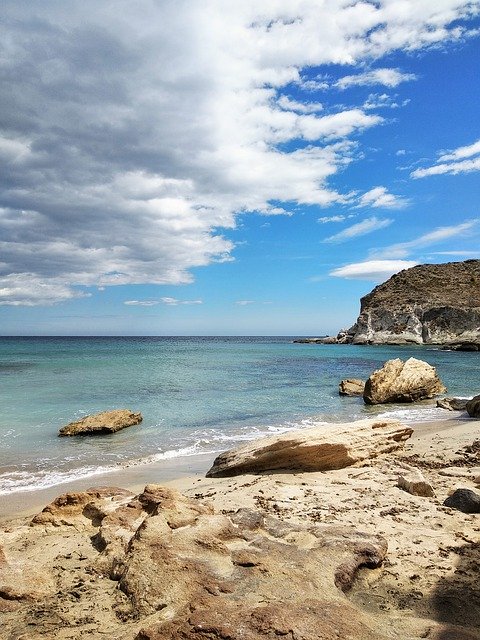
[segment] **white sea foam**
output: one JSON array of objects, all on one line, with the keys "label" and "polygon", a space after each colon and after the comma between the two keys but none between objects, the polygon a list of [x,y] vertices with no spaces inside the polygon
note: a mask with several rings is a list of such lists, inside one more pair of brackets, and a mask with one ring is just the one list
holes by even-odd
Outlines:
[{"label": "white sea foam", "polygon": [[377,414],[377,418],[393,418],[407,423],[424,422],[430,422],[444,420],[451,418],[452,416],[451,412],[445,410],[437,407],[429,406],[431,407],[394,409]]}]

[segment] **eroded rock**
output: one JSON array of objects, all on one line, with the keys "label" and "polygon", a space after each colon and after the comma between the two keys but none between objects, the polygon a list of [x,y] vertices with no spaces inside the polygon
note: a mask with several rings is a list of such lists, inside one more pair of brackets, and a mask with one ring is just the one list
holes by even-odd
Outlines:
[{"label": "eroded rock", "polygon": [[399,359],[388,360],[382,368],[374,372],[367,380],[363,397],[366,404],[373,404],[413,402],[420,400],[432,398],[437,394],[445,392],[446,388],[440,380],[434,367],[423,361],[414,358],[410,358],[405,362]]},{"label": "eroded rock", "polygon": [[413,495],[424,497],[434,497],[435,493],[431,484],[425,478],[421,472],[417,469],[409,468],[411,469],[403,469],[399,475],[397,481],[397,486],[402,489]]},{"label": "eroded rock", "polygon": [[364,391],[365,385],[365,381],[358,379],[344,379],[339,384],[339,395],[344,396],[362,396]]},{"label": "eroded rock", "polygon": [[87,416],[78,421],[72,422],[60,429],[59,436],[93,435],[114,433],[127,427],[139,424],[143,419],[141,413],[137,413],[133,412],[128,409],[122,409],[118,410],[106,411],[93,415]]},{"label": "eroded rock", "polygon": [[436,401],[436,406],[440,408],[446,409],[452,411],[465,411],[468,400],[467,398],[456,398],[452,397],[452,398],[446,397],[448,398],[441,398]]},{"label": "eroded rock", "polygon": [[290,432],[277,436],[259,439],[219,455],[206,475],[210,477],[232,476],[241,474],[280,470],[319,471],[338,469],[351,465],[357,462],[399,449],[412,434],[414,430],[394,420],[363,420],[354,423],[322,426]]}]

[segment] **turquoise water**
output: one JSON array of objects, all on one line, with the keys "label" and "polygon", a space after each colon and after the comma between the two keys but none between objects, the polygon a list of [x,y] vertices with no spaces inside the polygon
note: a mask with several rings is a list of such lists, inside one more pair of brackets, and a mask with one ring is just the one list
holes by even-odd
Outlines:
[{"label": "turquoise water", "polygon": [[[292,344],[292,337],[244,338],[158,338],[0,338],[0,494],[43,488],[125,466],[226,450],[248,439],[311,425],[313,421],[330,422],[346,421],[380,414],[396,416],[413,421],[448,417],[448,413],[425,404],[412,406],[366,407],[359,398],[339,398],[337,382],[346,377],[364,378],[390,358],[416,356],[435,366],[452,395],[469,396],[480,392],[479,368],[480,353],[451,352],[419,347],[402,347]],[[86,414],[123,407],[142,412],[144,423],[113,435],[88,438],[58,438],[59,427]]]}]

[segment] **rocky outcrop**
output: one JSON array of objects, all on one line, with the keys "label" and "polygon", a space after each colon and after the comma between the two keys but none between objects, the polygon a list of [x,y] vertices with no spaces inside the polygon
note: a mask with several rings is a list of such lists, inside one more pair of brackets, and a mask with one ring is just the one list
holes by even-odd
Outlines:
[{"label": "rocky outcrop", "polygon": [[290,432],[277,436],[259,439],[219,455],[206,475],[210,477],[224,477],[269,471],[322,471],[342,468],[376,456],[402,448],[404,442],[412,435],[413,430],[394,420],[363,420],[349,424],[340,424],[316,427]]},{"label": "rocky outcrop", "polygon": [[396,359],[387,361],[382,368],[374,372],[367,380],[363,396],[365,403],[372,404],[415,402],[419,400],[432,398],[437,394],[445,392],[446,388],[440,380],[434,367],[423,361],[410,357],[406,362]]},{"label": "rocky outcrop", "polygon": [[[212,507],[158,485],[148,485],[139,496],[128,496],[121,490],[66,494],[43,511],[57,516],[56,525],[36,517],[31,527],[0,533],[8,547],[5,553],[0,549],[0,606],[3,638],[63,638],[106,637],[127,640],[258,640],[281,637],[294,637],[303,640],[354,638],[361,640],[382,640],[387,637],[377,631],[373,619],[347,599],[344,593],[352,587],[360,568],[379,568],[387,554],[387,542],[380,534],[364,534],[355,527],[309,523],[301,524],[288,523],[256,510],[243,508],[227,514],[215,513]],[[111,562],[115,547],[115,564]]]},{"label": "rocky outcrop", "polygon": [[354,379],[344,379],[339,384],[339,395],[344,396],[362,396],[364,392],[365,384],[364,380]]},{"label": "rocky outcrop", "polygon": [[78,421],[72,422],[60,429],[59,436],[92,435],[114,433],[127,427],[139,424],[143,419],[141,413],[136,413],[125,409],[102,412],[94,415],[87,416]]},{"label": "rocky outcrop", "polygon": [[480,418],[480,395],[476,395],[478,396],[475,396],[470,400],[466,403],[466,409],[470,417],[479,418]]},{"label": "rocky outcrop", "polygon": [[399,272],[373,290],[361,299],[360,314],[355,324],[348,331],[342,330],[335,339],[335,343],[372,344],[434,344],[447,345],[459,350],[478,350],[480,343],[480,260],[469,260],[462,262],[420,265]]}]

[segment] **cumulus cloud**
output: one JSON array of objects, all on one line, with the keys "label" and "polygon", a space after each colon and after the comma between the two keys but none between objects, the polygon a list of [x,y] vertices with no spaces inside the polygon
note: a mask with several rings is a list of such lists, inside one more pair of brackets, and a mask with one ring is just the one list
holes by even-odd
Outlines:
[{"label": "cumulus cloud", "polygon": [[468,145],[459,147],[449,152],[440,154],[435,164],[429,167],[417,169],[410,174],[412,178],[421,178],[433,175],[449,174],[454,175],[461,173],[466,173],[480,170],[480,140]]},{"label": "cumulus cloud", "polygon": [[367,260],[367,261],[356,263],[352,263],[336,269],[329,273],[333,276],[349,279],[371,280],[377,282],[383,281],[402,270],[410,268],[419,263],[414,261],[400,260]]},{"label": "cumulus cloud", "polygon": [[361,196],[360,197],[357,207],[365,207],[382,208],[399,209],[408,205],[408,201],[404,198],[389,193],[385,187],[381,186],[372,189]]},{"label": "cumulus cloud", "polygon": [[[319,102],[288,99],[288,85],[300,86],[308,68],[335,63],[360,68],[367,61],[400,49],[411,50],[439,45],[468,35],[468,20],[474,13],[471,2],[458,0],[422,3],[406,0],[403,12],[397,3],[347,3],[335,0],[320,8],[314,0],[299,3],[267,2],[224,3],[219,0],[179,0],[102,3],[86,0],[79,4],[46,0],[40,4],[19,0],[4,7],[1,34],[0,159],[2,163],[0,213],[0,287],[2,304],[29,305],[62,302],[85,294],[86,288],[138,283],[177,284],[192,282],[192,268],[232,259],[233,242],[222,235],[223,229],[234,229],[238,212],[284,213],[282,202],[326,206],[348,200],[331,186],[330,179],[353,159],[354,142],[349,138],[383,122],[381,117],[358,106],[319,112]],[[382,84],[404,80],[387,69]]]},{"label": "cumulus cloud", "polygon": [[395,88],[401,83],[407,81],[416,80],[416,75],[408,73],[403,73],[397,69],[387,68],[379,68],[370,71],[366,71],[360,74],[344,76],[337,81],[334,86],[342,90],[346,89],[353,86],[365,86],[382,85],[391,88]]},{"label": "cumulus cloud", "polygon": [[329,243],[339,243],[347,241],[357,237],[362,236],[386,227],[390,225],[393,221],[392,219],[380,219],[376,217],[372,217],[366,219],[347,228],[336,234],[327,238],[322,242]]}]

